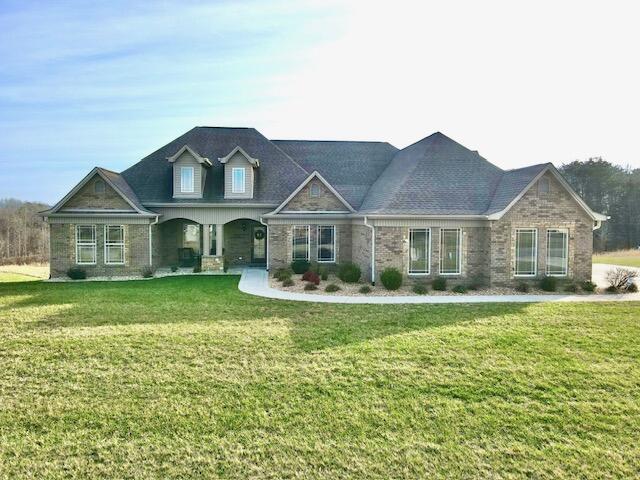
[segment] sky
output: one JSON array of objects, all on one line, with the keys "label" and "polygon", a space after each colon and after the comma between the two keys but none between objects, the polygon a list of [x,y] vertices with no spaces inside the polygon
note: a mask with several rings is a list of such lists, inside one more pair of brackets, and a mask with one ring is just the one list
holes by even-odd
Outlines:
[{"label": "sky", "polygon": [[168,1],[136,2],[115,0],[99,2],[0,0],[0,196],[55,203],[95,166],[121,171],[194,126],[251,126],[273,139],[382,140],[401,148],[439,130],[505,169],[546,162],[560,164],[597,155],[622,166],[640,167],[636,138],[640,125],[640,29],[636,28],[640,12],[634,1],[438,1],[406,2],[274,1]]}]

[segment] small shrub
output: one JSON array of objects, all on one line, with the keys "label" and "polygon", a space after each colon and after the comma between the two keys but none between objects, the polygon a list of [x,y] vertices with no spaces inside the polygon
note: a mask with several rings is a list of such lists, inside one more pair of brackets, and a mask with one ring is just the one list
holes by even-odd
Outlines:
[{"label": "small shrub", "polygon": [[578,287],[576,284],[572,283],[565,284],[564,291],[570,293],[575,293],[578,291]]},{"label": "small shrub", "polygon": [[290,277],[282,280],[282,286],[285,287],[290,287],[294,285],[294,282],[292,278]]},{"label": "small shrub", "polygon": [[154,275],[154,273],[153,269],[149,266],[142,268],[142,277],[145,278],[152,278]]},{"label": "small shrub", "polygon": [[331,283],[326,286],[325,289],[326,292],[335,292],[341,290],[341,289],[338,285]]},{"label": "small shrub", "polygon": [[638,273],[634,270],[627,269],[618,267],[607,272],[606,279],[610,286],[614,287],[617,290],[627,289],[630,284],[638,277]]},{"label": "small shrub", "polygon": [[343,282],[348,283],[357,283],[361,276],[361,271],[358,265],[351,263],[343,263],[338,268],[338,276]]},{"label": "small shrub", "polygon": [[169,268],[172,270],[170,271],[174,273],[178,271],[178,267],[177,265],[173,265]]},{"label": "small shrub", "polygon": [[524,282],[519,282],[515,288],[517,292],[525,293],[529,292],[530,288],[528,283]]},{"label": "small shrub", "polygon": [[193,273],[200,273],[202,270],[200,265],[195,265],[193,269]]},{"label": "small shrub", "polygon": [[312,283],[318,286],[320,282],[320,278],[317,273],[314,272],[310,270],[303,274],[302,279],[304,281]]},{"label": "small shrub", "polygon": [[447,287],[447,282],[446,278],[441,277],[437,277],[432,283],[432,286],[433,290],[440,291],[446,291]]},{"label": "small shrub", "polygon": [[67,270],[67,276],[72,279],[75,280],[87,279],[87,274],[85,269],[80,267],[72,267]]},{"label": "small shrub", "polygon": [[385,288],[392,291],[397,290],[401,287],[402,283],[402,274],[398,269],[394,268],[385,268],[380,277],[382,283]]},{"label": "small shrub", "polygon": [[328,280],[328,272],[326,268],[327,267],[321,267],[318,272],[320,276],[322,281],[324,281]]},{"label": "small shrub", "polygon": [[281,268],[276,270],[273,277],[282,282],[288,279],[291,279],[293,272],[290,270],[286,268]]},{"label": "small shrub", "polygon": [[371,292],[372,288],[368,285],[364,285],[359,288],[359,293],[363,294],[367,294]]},{"label": "small shrub", "polygon": [[466,286],[462,285],[457,285],[451,290],[455,293],[463,294],[468,292],[468,288]]},{"label": "small shrub", "polygon": [[595,292],[597,288],[597,285],[591,281],[583,281],[581,285],[582,290],[586,292]]},{"label": "small shrub", "polygon": [[627,287],[625,291],[628,293],[637,293],[638,291],[638,287],[636,283],[630,283]]},{"label": "small shrub", "polygon": [[415,284],[412,289],[413,293],[417,294],[418,295],[423,295],[427,294],[428,290],[429,289],[425,286],[427,285],[419,284]]},{"label": "small shrub", "polygon": [[308,271],[310,267],[310,263],[308,261],[304,260],[294,260],[291,264],[291,268],[295,274],[303,274]]},{"label": "small shrub", "polygon": [[615,287],[611,285],[604,290],[608,293],[617,293],[618,291],[619,290]]},{"label": "small shrub", "polygon": [[306,291],[317,290],[318,288],[316,284],[310,282],[305,284],[304,289]]},{"label": "small shrub", "polygon": [[539,285],[541,289],[542,290],[548,292],[555,292],[557,288],[557,282],[556,278],[546,276],[541,279]]}]

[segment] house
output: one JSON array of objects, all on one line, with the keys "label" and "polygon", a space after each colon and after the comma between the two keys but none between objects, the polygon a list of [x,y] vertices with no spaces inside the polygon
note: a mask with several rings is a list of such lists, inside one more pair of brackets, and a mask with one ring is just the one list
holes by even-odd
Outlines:
[{"label": "house", "polygon": [[250,265],[273,269],[289,265],[292,260],[303,259],[332,266],[344,262],[356,262],[367,281],[376,280],[385,267],[398,267],[409,281],[446,276],[457,282],[483,281],[492,285],[507,285],[548,275],[583,281],[591,278],[592,233],[606,217],[591,210],[550,163],[505,171],[439,132],[400,150],[385,142],[270,140],[253,128],[226,128],[196,127],[120,173],[96,167],[54,207],[42,214],[50,224],[51,275],[64,276],[70,267],[82,266],[89,276],[136,275],[150,266],[154,269],[201,261],[203,270],[221,270],[223,266]]}]

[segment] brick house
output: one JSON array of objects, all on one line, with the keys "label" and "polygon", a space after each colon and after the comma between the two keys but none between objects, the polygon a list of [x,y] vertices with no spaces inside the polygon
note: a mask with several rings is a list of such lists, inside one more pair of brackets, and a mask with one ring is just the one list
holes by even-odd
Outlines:
[{"label": "brick house", "polygon": [[455,283],[482,281],[492,285],[506,285],[550,275],[583,281],[591,278],[592,233],[606,217],[591,210],[550,163],[505,171],[439,132],[400,150],[385,142],[269,140],[254,129],[196,127],[120,173],[95,167],[73,190],[43,215],[51,225],[51,276],[64,276],[71,266],[82,266],[90,276],[112,276],[138,274],[144,269],[188,265],[200,259],[203,269],[222,269],[224,265],[251,265],[272,269],[289,265],[292,260],[303,259],[332,266],[344,262],[358,263],[367,281],[375,281],[386,267],[397,267],[409,281],[448,277]]}]

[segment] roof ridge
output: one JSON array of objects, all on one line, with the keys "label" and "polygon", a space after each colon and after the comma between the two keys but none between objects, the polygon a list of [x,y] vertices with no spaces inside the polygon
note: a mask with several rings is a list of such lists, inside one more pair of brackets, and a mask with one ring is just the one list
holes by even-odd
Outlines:
[{"label": "roof ridge", "polygon": [[311,174],[304,168],[299,164],[290,156],[274,143],[255,128],[252,128],[255,132],[267,141],[268,143],[272,145],[281,153],[295,165],[303,171],[307,176]]},{"label": "roof ridge", "polygon": [[298,142],[321,143],[369,143],[386,144],[391,146],[397,148],[387,141],[369,140],[321,140],[299,139],[272,139],[272,141],[277,142]]}]

